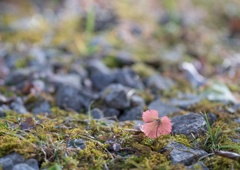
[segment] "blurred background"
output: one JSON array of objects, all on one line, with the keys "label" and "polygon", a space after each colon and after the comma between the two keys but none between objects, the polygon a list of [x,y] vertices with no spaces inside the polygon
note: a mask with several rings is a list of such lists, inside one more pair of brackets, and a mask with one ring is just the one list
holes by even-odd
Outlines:
[{"label": "blurred background", "polygon": [[240,62],[239,54],[240,16],[240,1],[236,0],[220,0],[216,1],[202,0],[181,0],[177,1],[173,0],[123,0],[119,1],[105,0],[54,0],[50,1],[46,0],[0,0],[0,58],[1,60],[8,55],[8,68],[2,69],[6,62],[0,62],[1,67],[0,71],[3,77],[4,72],[8,69],[16,69],[44,64],[47,61],[61,63],[71,63],[80,58],[101,58],[108,67],[122,67],[124,64],[132,66],[133,70],[137,72],[142,76],[146,76],[156,69],[162,71],[179,71],[180,63],[187,61],[194,64],[198,71],[205,76],[210,76],[225,70],[234,65],[235,70],[228,73],[233,79],[237,71],[236,69]]}]

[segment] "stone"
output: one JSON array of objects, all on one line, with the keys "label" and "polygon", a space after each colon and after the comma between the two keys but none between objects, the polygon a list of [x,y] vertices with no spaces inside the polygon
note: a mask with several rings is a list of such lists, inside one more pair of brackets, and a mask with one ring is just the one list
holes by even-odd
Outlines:
[{"label": "stone", "polygon": [[12,170],[36,170],[27,164],[25,163],[24,163],[20,163],[20,164],[15,165]]},{"label": "stone", "polygon": [[12,169],[14,165],[18,164],[23,162],[24,160],[23,156],[22,156],[17,153],[12,153],[10,154],[5,156],[1,158],[0,159],[0,168],[1,166],[3,170],[5,170]]},{"label": "stone", "polygon": [[16,71],[12,73],[11,73],[7,76],[5,80],[5,84],[8,86],[16,85],[23,82],[23,81],[27,80],[28,76],[24,73],[20,71]]},{"label": "stone", "polygon": [[107,117],[118,117],[120,113],[120,111],[114,108],[105,108],[104,111],[104,116]]},{"label": "stone", "polygon": [[134,120],[140,120],[143,112],[143,108],[139,107],[134,107],[128,110],[125,110],[123,114],[119,116],[119,121]]},{"label": "stone", "polygon": [[143,106],[144,108],[146,104],[145,103],[144,99],[141,97],[137,95],[133,95],[132,97],[131,95],[130,103],[131,101],[131,106],[134,107],[139,106],[143,108]]},{"label": "stone", "polygon": [[111,73],[110,69],[100,60],[94,59],[92,59],[88,61],[87,64],[87,70],[89,71],[90,75],[94,73],[103,73],[107,74]]},{"label": "stone", "polygon": [[7,111],[11,109],[6,105],[1,105],[0,108],[0,118],[3,117],[5,117],[6,116],[5,111]]},{"label": "stone", "polygon": [[79,90],[70,86],[60,86],[62,87],[58,88],[56,96],[56,100],[57,106],[59,106],[61,108],[69,108],[79,112],[82,109],[81,100],[79,96]]},{"label": "stone", "polygon": [[181,111],[182,110],[170,104],[166,103],[165,103],[159,99],[158,99],[154,101],[153,101],[149,104],[148,109],[153,110],[157,110],[159,114],[159,118],[160,117],[173,114],[174,113]]},{"label": "stone", "polygon": [[194,98],[184,99],[173,99],[169,101],[170,104],[181,108],[182,109],[188,109],[188,108],[193,106],[201,101],[201,98],[199,97],[192,97]]},{"label": "stone", "polygon": [[94,108],[91,112],[91,117],[92,115],[93,119],[102,119],[104,117],[103,113],[100,109],[96,108]]},{"label": "stone", "polygon": [[134,64],[135,62],[133,59],[132,55],[129,53],[125,51],[122,51],[118,53],[116,57],[116,59],[119,64],[124,66],[125,65],[130,66]]},{"label": "stone", "polygon": [[130,105],[130,103],[129,98],[127,94],[128,90],[127,88],[120,84],[111,84],[106,88],[104,89],[103,94],[103,98],[107,106],[117,109],[124,109],[129,107]]},{"label": "stone", "polygon": [[147,87],[148,87],[155,90],[168,90],[172,87],[174,86],[174,82],[170,79],[166,77],[164,77],[159,74],[156,74],[152,76],[147,80]]},{"label": "stone", "polygon": [[[207,124],[203,115],[195,113],[191,113],[184,115],[176,116],[171,119],[173,125],[172,130],[173,133],[176,134],[184,134],[190,136],[192,136],[192,134],[196,137],[203,133],[206,129],[206,126]],[[209,114],[209,122],[212,123],[213,123],[216,118],[213,114]]]},{"label": "stone", "polygon": [[117,79],[117,83],[121,84],[128,87],[139,89],[143,89],[143,85],[140,80],[138,76],[134,72],[134,71],[128,68],[123,68],[125,69],[118,70],[118,72],[116,74]]},{"label": "stone", "polygon": [[27,112],[27,111],[25,107],[21,98],[19,97],[18,97],[10,104],[10,108],[16,112],[22,114],[28,113]]},{"label": "stone", "polygon": [[92,80],[93,87],[97,90],[101,90],[103,89],[112,83],[116,81],[116,77],[115,74],[106,73],[96,72],[94,74],[93,72],[90,76],[91,82]]},{"label": "stone", "polygon": [[207,165],[202,164],[204,163],[200,161],[190,166],[186,166],[186,169],[189,170],[210,170],[205,166]]},{"label": "stone", "polygon": [[195,67],[192,63],[185,62],[181,64],[183,65],[181,66],[185,73],[185,76],[187,80],[191,83],[193,87],[198,87],[204,85],[207,81],[207,79],[198,73],[197,69]]},{"label": "stone", "polygon": [[54,83],[55,84],[57,85],[55,86],[64,85],[65,85],[73,87],[77,89],[81,89],[81,79],[79,75],[75,74],[58,74],[54,75],[50,77],[50,81]]},{"label": "stone", "polygon": [[86,145],[85,146],[85,141],[82,139],[70,139],[67,143],[67,148],[77,148],[82,150],[85,149]]},{"label": "stone", "polygon": [[36,114],[43,113],[50,113],[50,108],[51,110],[49,102],[45,101],[42,102],[37,104],[37,106],[36,106],[32,109],[32,113]]},{"label": "stone", "polygon": [[168,143],[167,147],[163,148],[166,150],[170,150],[170,158],[172,162],[172,164],[177,164],[179,163],[187,165],[191,165],[196,162],[201,157],[208,154],[206,151],[198,149],[193,149],[185,146],[181,144],[176,142],[173,142],[169,144]]}]

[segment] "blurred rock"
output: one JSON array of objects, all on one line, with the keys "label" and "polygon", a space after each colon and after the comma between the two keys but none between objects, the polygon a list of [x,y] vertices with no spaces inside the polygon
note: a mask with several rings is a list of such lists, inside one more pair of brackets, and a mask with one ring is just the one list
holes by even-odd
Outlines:
[{"label": "blurred rock", "polygon": [[15,165],[12,170],[36,170],[27,164],[25,163],[24,163],[20,163],[20,164]]},{"label": "blurred rock", "polygon": [[10,104],[10,108],[16,112],[17,113],[24,114],[28,112],[26,109],[22,100],[20,97],[18,97]]},{"label": "blurred rock", "polygon": [[207,81],[207,79],[198,73],[197,69],[195,67],[192,63],[185,62],[181,65],[182,68],[185,72],[185,76],[187,80],[191,83],[193,87],[198,87],[204,85]]},{"label": "blurred rock", "polygon": [[125,110],[123,114],[119,116],[119,121],[134,120],[140,120],[143,112],[143,108],[139,107],[134,107],[128,110]]},{"label": "blurred rock", "polygon": [[3,170],[11,170],[13,167],[15,165],[23,162],[24,160],[23,156],[22,156],[17,153],[12,153],[10,154],[5,156],[1,158],[0,159],[0,168],[1,166]]},{"label": "blurred rock", "polygon": [[103,112],[99,109],[98,108],[94,108],[91,112],[91,117],[92,115],[93,119],[102,119],[104,116]]},{"label": "blurred rock", "polygon": [[49,102],[45,101],[40,103],[37,103],[36,107],[35,105],[33,109],[32,108],[32,113],[36,114],[43,113],[50,113],[50,108],[51,110]]},{"label": "blurred rock", "polygon": [[116,73],[117,81],[117,83],[121,84],[125,86],[134,88],[138,89],[142,89],[143,88],[143,84],[141,82],[139,78],[134,72],[132,72],[134,71],[128,68],[124,68],[120,70]]},{"label": "blurred rock", "polygon": [[174,86],[174,82],[170,79],[166,77],[164,77],[158,74],[156,74],[152,76],[148,79],[147,83],[147,87],[151,88],[152,90],[152,88],[158,90],[167,90]]},{"label": "blurred rock", "polygon": [[95,72],[91,74],[90,78],[92,82],[94,88],[98,90],[102,90],[103,89],[112,83],[116,80],[116,78],[115,74],[111,74],[107,73],[109,74],[99,72]]},{"label": "blurred rock", "polygon": [[35,170],[39,170],[39,168],[38,161],[35,159],[31,159],[33,158],[26,160],[25,163],[27,164]]},{"label": "blurred rock", "polygon": [[61,85],[65,85],[73,87],[77,89],[81,89],[81,79],[79,75],[75,74],[57,74],[59,75],[54,75],[50,77],[50,81],[54,83],[58,86]]},{"label": "blurred rock", "polygon": [[112,84],[105,88],[102,95],[104,100],[107,105],[107,106],[118,109],[124,109],[129,107],[130,105],[130,103],[129,98],[127,94],[129,90],[129,89],[124,86],[120,84]]},{"label": "blurred rock", "polygon": [[120,111],[114,108],[105,108],[104,111],[104,116],[107,117],[114,117],[114,115],[117,119],[118,115],[119,117]]},{"label": "blurred rock", "polygon": [[158,99],[154,101],[153,101],[149,104],[148,109],[153,110],[157,110],[159,114],[159,118],[160,117],[168,115],[181,111],[180,109],[170,104],[166,103],[165,103],[159,99]]}]

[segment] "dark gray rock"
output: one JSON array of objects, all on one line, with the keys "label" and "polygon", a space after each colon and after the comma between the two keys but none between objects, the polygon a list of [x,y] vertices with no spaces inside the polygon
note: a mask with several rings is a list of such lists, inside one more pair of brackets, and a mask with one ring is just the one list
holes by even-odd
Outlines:
[{"label": "dark gray rock", "polygon": [[143,108],[141,107],[135,107],[128,110],[125,110],[123,114],[119,116],[119,120],[121,121],[132,120],[140,120],[143,112]]},{"label": "dark gray rock", "polygon": [[91,112],[91,117],[92,115],[93,119],[102,119],[104,116],[103,112],[99,109],[98,108],[94,108]]},{"label": "dark gray rock", "polygon": [[34,71],[31,69],[20,69],[22,70],[18,70],[11,73],[7,76],[5,80],[5,84],[10,86],[12,85],[16,85],[23,82],[29,78],[31,73]]},{"label": "dark gray rock", "polygon": [[44,102],[38,103],[37,106],[36,106],[32,109],[32,113],[36,114],[43,113],[50,113],[50,106],[49,102],[45,101]]},{"label": "dark gray rock", "polygon": [[238,118],[236,119],[235,120],[239,125],[240,123],[240,118]]},{"label": "dark gray rock", "polygon": [[205,155],[207,155],[207,152],[203,151],[205,150],[194,149],[187,147],[181,144],[176,142],[171,142],[173,143],[168,144],[166,148],[164,149],[169,150],[171,150],[170,155],[170,159],[171,157],[172,164],[176,164],[181,163],[187,165],[191,165],[196,162],[199,158]]},{"label": "dark gray rock", "polygon": [[102,90],[103,89],[112,83],[116,81],[116,77],[115,74],[105,73],[97,72],[95,72],[91,74],[90,77],[91,80],[94,88],[98,90]]},{"label": "dark gray rock", "polygon": [[129,66],[135,63],[135,61],[133,59],[131,54],[125,51],[121,51],[116,57],[117,62],[121,65],[124,66],[125,65]]},{"label": "dark gray rock", "polygon": [[86,145],[85,146],[85,141],[82,139],[70,139],[67,143],[67,148],[77,148],[82,150],[85,149]]},{"label": "dark gray rock", "polygon": [[134,107],[139,106],[143,108],[145,106],[145,102],[143,98],[139,96],[135,95],[133,95],[132,97],[131,95],[130,103],[131,101],[131,106]]},{"label": "dark gray rock", "polygon": [[22,114],[28,113],[27,112],[27,111],[25,107],[21,98],[19,97],[18,97],[10,104],[10,108],[16,112]]},{"label": "dark gray rock", "polygon": [[103,98],[107,106],[118,109],[124,109],[129,107],[130,106],[130,102],[127,94],[128,90],[127,88],[120,84],[113,84],[109,86],[103,91]]},{"label": "dark gray rock", "polygon": [[65,85],[73,87],[77,89],[80,89],[81,87],[81,79],[79,75],[75,74],[57,74],[59,75],[54,75],[50,77],[50,81],[54,83],[57,87],[60,85]]},{"label": "dark gray rock", "polygon": [[15,165],[12,170],[36,170],[27,164],[25,163],[24,163],[20,163],[20,164]]},{"label": "dark gray rock", "polygon": [[134,71],[128,68],[126,68],[119,70],[116,74],[117,79],[117,83],[121,84],[125,86],[134,88],[138,89],[142,89],[143,87],[143,85],[140,80],[138,76],[133,72]]},{"label": "dark gray rock", "polygon": [[114,108],[105,108],[104,111],[104,116],[107,117],[115,117],[113,116],[118,117],[120,113],[120,111]]},{"label": "dark gray rock", "polygon": [[148,87],[155,90],[167,90],[174,86],[174,82],[170,79],[166,77],[164,77],[158,74],[151,76],[147,81],[147,87]]},{"label": "dark gray rock", "polygon": [[[206,129],[206,124],[207,126],[205,119],[201,114],[194,113],[190,113],[186,115],[176,116],[171,119],[173,125],[172,130],[173,133],[176,134],[184,134],[190,136],[191,136],[191,134],[195,135],[195,137],[199,136],[199,134],[203,133]],[[210,114],[209,119],[210,119],[209,122],[214,122],[214,120],[216,117],[212,114]]]},{"label": "dark gray rock", "polygon": [[111,72],[109,68],[101,61],[100,60],[92,59],[91,61],[90,59],[87,63],[87,70],[89,71],[90,75],[94,73],[101,73],[110,74]]},{"label": "dark gray rock", "polygon": [[75,88],[68,86],[60,86],[62,87],[58,88],[56,96],[57,106],[59,106],[61,108],[68,108],[72,109],[76,111],[80,111],[83,107],[81,103],[81,98],[79,96],[79,90]]},{"label": "dark gray rock", "polygon": [[1,158],[0,159],[0,168],[1,166],[3,170],[8,170],[12,169],[14,165],[18,164],[23,162],[24,160],[23,156],[22,156],[17,153],[14,153],[7,155]]},{"label": "dark gray rock", "polygon": [[35,170],[39,170],[39,168],[38,161],[35,159],[31,159],[33,158],[27,160],[24,162]]},{"label": "dark gray rock", "polygon": [[5,117],[6,116],[5,111],[7,111],[11,109],[6,105],[1,105],[0,108],[0,118],[3,117]]},{"label": "dark gray rock", "polygon": [[165,103],[159,99],[158,99],[154,101],[149,104],[148,108],[152,110],[157,110],[159,114],[160,117],[172,114],[176,112],[182,111],[180,109],[170,104]]},{"label": "dark gray rock", "polygon": [[169,101],[170,104],[176,106],[177,106],[183,109],[188,109],[188,108],[193,106],[201,101],[201,98],[199,97],[194,97],[196,98],[184,99],[173,99]]},{"label": "dark gray rock", "polygon": [[206,167],[207,166],[202,163],[204,162],[198,162],[193,165],[189,166],[186,167],[187,170],[210,170]]}]

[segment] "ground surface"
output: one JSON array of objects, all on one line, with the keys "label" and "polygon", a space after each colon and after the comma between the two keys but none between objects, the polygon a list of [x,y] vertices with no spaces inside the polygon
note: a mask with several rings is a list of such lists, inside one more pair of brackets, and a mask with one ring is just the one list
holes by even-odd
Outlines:
[{"label": "ground surface", "polygon": [[[240,4],[238,0],[223,1],[189,0],[138,1],[78,0],[31,1],[1,0],[0,5],[0,169],[28,170],[39,169],[164,169],[240,169],[240,87],[240,11]],[[139,130],[139,125],[143,124],[142,113],[148,109],[158,110],[160,117],[167,116],[171,119],[173,126],[172,133],[152,140]]]}]

